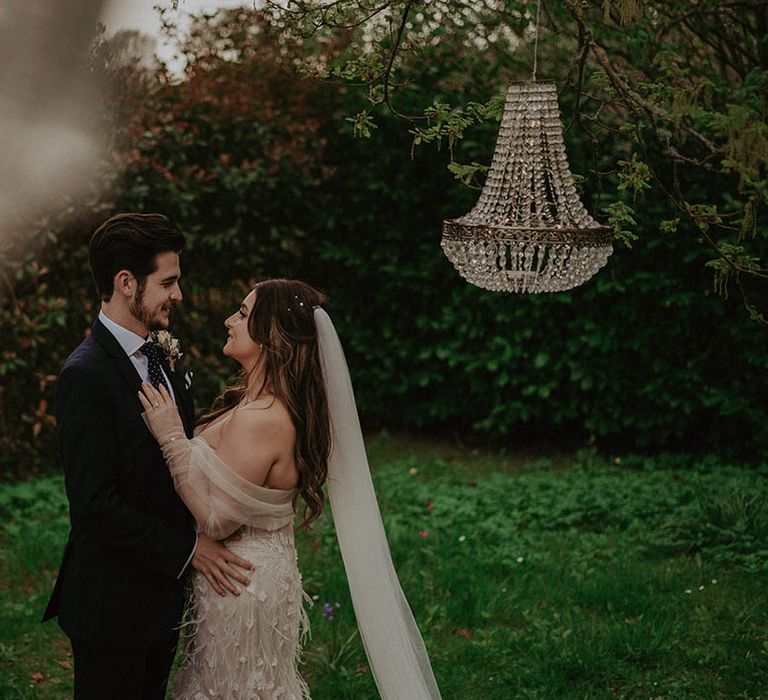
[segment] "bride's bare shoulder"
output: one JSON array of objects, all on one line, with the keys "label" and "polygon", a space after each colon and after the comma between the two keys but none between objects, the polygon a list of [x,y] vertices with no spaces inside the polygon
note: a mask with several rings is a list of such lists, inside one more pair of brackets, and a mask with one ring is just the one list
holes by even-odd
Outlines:
[{"label": "bride's bare shoulder", "polygon": [[238,407],[232,414],[231,420],[224,426],[217,452],[219,456],[228,466],[245,479],[257,484],[264,484],[273,465],[283,460],[289,459],[293,452],[296,436],[296,432],[287,410],[281,402],[260,399],[245,406]]},{"label": "bride's bare shoulder", "polygon": [[281,400],[273,396],[263,396],[240,407],[234,411],[230,424],[233,430],[238,432],[243,431],[259,433],[263,437],[264,432],[291,437],[296,433],[289,412]]}]

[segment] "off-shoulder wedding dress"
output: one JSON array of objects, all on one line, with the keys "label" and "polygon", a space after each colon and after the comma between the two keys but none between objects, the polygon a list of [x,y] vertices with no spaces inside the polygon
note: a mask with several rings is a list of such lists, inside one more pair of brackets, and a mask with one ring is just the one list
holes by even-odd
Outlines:
[{"label": "off-shoulder wedding dress", "polygon": [[[226,546],[255,565],[249,586],[238,596],[219,597],[200,574],[195,574],[191,604],[191,629],[189,649],[175,686],[174,697],[178,700],[297,700],[309,697],[309,690],[297,671],[301,637],[307,622],[293,536],[294,490],[271,489],[249,483],[227,466],[205,440],[208,430],[188,440],[179,425],[178,430],[157,435],[178,492],[194,516],[201,531],[219,540],[238,530],[242,537]],[[360,634],[378,690],[383,700],[439,700],[440,695],[421,636],[393,566],[373,486],[346,362],[336,331],[325,311],[318,306],[314,311],[323,376],[328,399],[332,433],[332,448],[328,466],[328,496]]]},{"label": "off-shoulder wedding dress", "polygon": [[236,527],[240,538],[227,544],[231,551],[255,565],[249,574],[250,584],[238,595],[218,596],[201,574],[194,574],[188,617],[188,639],[184,661],[175,683],[173,697],[179,700],[208,700],[212,698],[273,700],[298,700],[309,697],[309,691],[298,671],[301,637],[308,628],[293,533],[293,499],[296,491],[267,488],[253,484],[241,478],[219,459],[202,437],[191,440],[175,440],[166,446],[168,460],[177,490],[190,504],[201,531],[215,538],[226,536]]}]

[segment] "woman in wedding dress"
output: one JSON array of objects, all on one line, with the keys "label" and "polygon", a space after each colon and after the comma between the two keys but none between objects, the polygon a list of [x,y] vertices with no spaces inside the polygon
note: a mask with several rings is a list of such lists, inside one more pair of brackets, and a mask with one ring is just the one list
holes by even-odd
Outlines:
[{"label": "woman in wedding dress", "polygon": [[200,531],[220,540],[237,533],[226,545],[253,564],[249,584],[236,595],[223,595],[222,582],[208,582],[199,572],[193,580],[191,634],[186,658],[177,679],[174,697],[180,700],[224,699],[231,700],[298,700],[309,697],[309,690],[298,672],[302,633],[307,623],[292,531],[300,499],[304,503],[301,525],[314,521],[324,509],[323,487],[327,477],[330,503],[360,633],[379,692],[385,700],[429,700],[440,697],[423,642],[394,570],[373,489],[344,354],[330,319],[320,305],[324,297],[300,281],[272,280],[257,284],[225,324],[229,335],[223,351],[242,365],[242,381],[226,390],[210,414],[204,417],[193,439],[187,439],[175,406],[164,387],[144,386],[140,394],[147,424],[161,446],[176,489],[195,518]]}]

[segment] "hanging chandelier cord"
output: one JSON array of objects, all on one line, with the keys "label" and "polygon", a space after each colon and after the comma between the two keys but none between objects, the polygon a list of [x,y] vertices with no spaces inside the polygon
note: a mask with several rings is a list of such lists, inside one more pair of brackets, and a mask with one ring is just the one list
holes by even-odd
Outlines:
[{"label": "hanging chandelier cord", "polygon": [[539,21],[541,4],[541,0],[537,0],[537,6],[535,22],[534,56],[533,63],[532,80],[536,82],[537,66],[538,45],[539,33]]}]

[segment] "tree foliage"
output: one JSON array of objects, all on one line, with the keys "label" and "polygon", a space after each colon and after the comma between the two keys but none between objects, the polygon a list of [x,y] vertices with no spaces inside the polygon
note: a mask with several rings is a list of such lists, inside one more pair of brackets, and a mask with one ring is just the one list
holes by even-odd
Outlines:
[{"label": "tree foliage", "polygon": [[[385,110],[399,117],[408,126],[415,146],[431,143],[449,148],[452,173],[468,185],[484,172],[489,153],[479,163],[456,149],[476,125],[500,115],[499,93],[509,80],[528,79],[538,42],[538,76],[557,80],[569,128],[591,144],[590,168],[575,167],[601,195],[596,204],[621,242],[630,245],[641,233],[635,221],[637,210],[664,202],[663,216],[651,224],[655,229],[687,236],[690,250],[704,243],[710,253],[705,265],[713,276],[714,288],[724,296],[736,289],[750,317],[765,324],[768,226],[765,222],[768,154],[768,41],[768,5],[762,0],[729,1],[715,0],[542,0],[539,18],[534,0],[290,0],[286,3],[269,2],[277,18],[289,30],[305,38],[306,70],[319,77],[341,79],[360,86],[362,108],[353,117],[358,136],[370,136]],[[328,56],[327,45],[341,35],[346,40]],[[466,85],[469,76],[482,78],[474,86]]]}]

